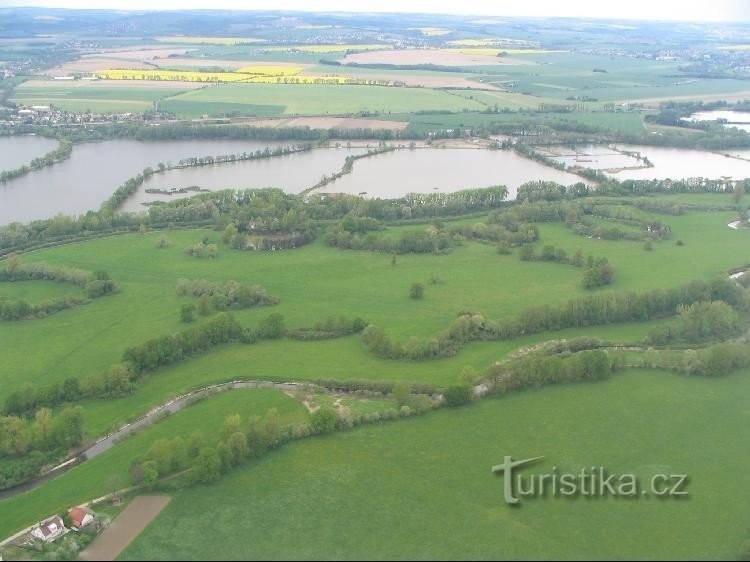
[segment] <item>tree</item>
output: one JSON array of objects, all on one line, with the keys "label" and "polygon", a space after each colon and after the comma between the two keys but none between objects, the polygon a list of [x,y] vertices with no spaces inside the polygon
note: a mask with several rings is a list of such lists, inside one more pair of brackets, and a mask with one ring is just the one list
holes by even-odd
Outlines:
[{"label": "tree", "polygon": [[200,297],[198,305],[198,314],[202,316],[208,316],[211,312],[211,297],[207,294],[205,294]]},{"label": "tree", "polygon": [[394,399],[398,404],[400,406],[406,405],[410,402],[411,386],[407,383],[397,383],[394,387],[392,393]]},{"label": "tree", "polygon": [[66,447],[73,447],[78,445],[82,442],[84,431],[83,408],[80,406],[66,408],[57,416],[54,431],[55,441],[60,445]]},{"label": "tree", "polygon": [[520,247],[519,253],[519,259],[523,261],[529,261],[533,260],[534,256],[534,247],[529,244],[525,244]]},{"label": "tree", "polygon": [[41,408],[36,412],[33,427],[34,440],[43,448],[45,448],[50,445],[52,440],[53,426],[52,411],[48,408]]},{"label": "tree", "polygon": [[190,437],[187,446],[187,453],[188,457],[193,458],[197,457],[204,446],[204,439],[202,431],[195,431]]},{"label": "tree", "polygon": [[425,286],[421,283],[413,283],[410,289],[409,295],[411,299],[423,299],[424,295]]},{"label": "tree", "polygon": [[259,339],[279,339],[285,334],[285,323],[283,315],[279,313],[273,313],[262,320],[259,324],[256,333]]},{"label": "tree", "polygon": [[261,420],[258,416],[252,416],[248,422],[248,429],[246,435],[249,456],[254,457],[260,457],[267,449],[269,444],[269,440]]},{"label": "tree", "polygon": [[189,323],[194,321],[195,306],[192,304],[184,304],[181,308],[180,313],[181,321],[184,323]]},{"label": "tree", "polygon": [[231,434],[227,440],[227,444],[231,453],[231,460],[233,465],[238,465],[244,461],[249,455],[249,449],[247,441],[247,437],[245,433],[238,431]]},{"label": "tree", "polygon": [[168,474],[173,468],[173,452],[170,441],[164,437],[153,442],[149,448],[146,457],[149,461],[155,462],[158,473],[164,475]]},{"label": "tree", "polygon": [[337,417],[335,411],[329,407],[322,407],[311,414],[311,425],[314,433],[319,434],[323,434],[332,432],[335,430]]},{"label": "tree", "polygon": [[209,483],[214,482],[220,478],[222,463],[218,453],[215,448],[203,447],[193,463],[193,472],[195,480],[202,483]]},{"label": "tree", "polygon": [[231,223],[226,226],[222,236],[222,240],[225,244],[229,245],[233,244],[238,234],[238,229],[234,223]]},{"label": "tree", "polygon": [[241,431],[241,419],[240,415],[236,414],[225,416],[225,420],[222,429],[222,437],[226,440],[232,435],[237,432]]},{"label": "tree", "polygon": [[158,466],[155,461],[146,461],[141,465],[142,475],[142,484],[148,489],[153,488],[159,480],[159,475]]},{"label": "tree", "polygon": [[74,377],[71,377],[66,379],[63,383],[62,390],[63,399],[70,402],[76,401],[81,398],[81,391],[80,384],[78,379]]},{"label": "tree", "polygon": [[467,404],[473,400],[474,394],[473,387],[466,384],[450,386],[445,392],[444,396],[447,406],[454,407]]},{"label": "tree", "polygon": [[220,471],[222,474],[227,472],[231,469],[233,462],[233,456],[232,452],[230,448],[227,444],[222,442],[218,444],[216,450],[218,456],[220,460]]},{"label": "tree", "polygon": [[281,440],[281,424],[277,408],[272,408],[267,412],[264,422],[264,429],[268,442],[269,446],[273,447],[278,445]]}]

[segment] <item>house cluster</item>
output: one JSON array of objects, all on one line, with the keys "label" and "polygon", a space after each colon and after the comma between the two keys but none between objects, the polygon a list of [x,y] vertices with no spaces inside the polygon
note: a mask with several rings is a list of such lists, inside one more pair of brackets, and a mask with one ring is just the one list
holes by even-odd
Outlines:
[{"label": "house cluster", "polygon": [[44,520],[35,525],[31,530],[30,534],[33,538],[46,543],[51,543],[70,532],[70,531],[77,532],[95,522],[95,514],[86,507],[79,506],[73,508],[68,511],[68,516],[70,528],[66,527],[61,517],[57,515]]},{"label": "house cluster", "polygon": [[[31,106],[21,106],[9,112],[4,118],[0,117],[0,125],[26,125],[30,124],[41,125],[67,125],[96,124],[118,122],[143,122],[147,118],[141,113],[101,113],[64,111],[52,106],[44,105],[35,105]],[[159,113],[149,114],[149,119],[162,121],[174,120],[173,116]]]}]

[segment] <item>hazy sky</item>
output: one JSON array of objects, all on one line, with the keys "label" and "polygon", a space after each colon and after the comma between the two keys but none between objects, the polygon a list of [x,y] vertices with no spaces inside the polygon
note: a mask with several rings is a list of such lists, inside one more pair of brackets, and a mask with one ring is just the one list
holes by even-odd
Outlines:
[{"label": "hazy sky", "polygon": [[750,21],[750,0],[628,0],[624,1],[604,0],[398,0],[161,0],[0,0],[0,7],[15,6],[40,6],[66,8],[111,8],[141,10],[200,9],[227,9],[260,10],[282,9],[306,11],[359,11],[433,13],[454,13],[499,16],[554,16],[705,21]]}]

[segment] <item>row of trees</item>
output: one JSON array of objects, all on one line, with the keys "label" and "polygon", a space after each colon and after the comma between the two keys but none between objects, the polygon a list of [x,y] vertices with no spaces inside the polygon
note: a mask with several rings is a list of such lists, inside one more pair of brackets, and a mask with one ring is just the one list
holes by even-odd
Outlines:
[{"label": "row of trees", "polygon": [[24,175],[32,171],[35,171],[54,164],[68,158],[72,151],[72,142],[65,138],[60,137],[58,146],[53,150],[39,157],[34,158],[28,165],[23,165],[12,170],[8,170],[0,171],[0,183],[4,183],[10,180]]},{"label": "row of trees", "polygon": [[422,231],[409,231],[401,232],[397,238],[373,233],[361,235],[343,229],[340,225],[330,229],[326,235],[325,241],[327,245],[343,249],[366,250],[395,254],[416,253],[443,253],[449,250],[453,245],[453,241],[449,232],[445,230],[440,230],[432,226]]},{"label": "row of trees", "polygon": [[709,282],[697,281],[672,289],[659,289],[641,293],[615,293],[599,294],[571,300],[558,305],[543,305],[525,309],[517,317],[495,321],[478,314],[463,314],[453,321],[446,331],[433,338],[421,339],[413,337],[403,343],[394,340],[380,327],[370,325],[362,333],[361,339],[367,349],[380,358],[393,359],[421,360],[452,356],[458,353],[467,342],[477,340],[505,340],[531,334],[568,328],[575,328],[654,319],[675,314],[679,305],[688,305],[701,301],[721,300],[737,310],[746,310],[748,305],[744,291],[738,284],[726,279],[718,278]]},{"label": "row of trees", "polygon": [[7,260],[6,268],[0,269],[0,282],[17,282],[37,280],[45,280],[78,285],[84,290],[86,297],[81,297],[68,295],[44,300],[37,303],[31,303],[24,299],[12,299],[5,297],[0,297],[0,319],[11,321],[43,317],[73,307],[88,303],[90,299],[97,298],[111,294],[117,291],[117,287],[105,271],[92,272],[76,269],[50,265],[42,262],[27,264],[23,264],[17,256],[13,256]]},{"label": "row of trees", "polygon": [[606,352],[601,350],[585,350],[573,354],[548,356],[537,354],[532,354],[510,363],[491,366],[486,375],[494,381],[494,391],[502,394],[508,392],[525,388],[542,386],[552,384],[601,380],[608,377],[612,369],[612,362]]}]

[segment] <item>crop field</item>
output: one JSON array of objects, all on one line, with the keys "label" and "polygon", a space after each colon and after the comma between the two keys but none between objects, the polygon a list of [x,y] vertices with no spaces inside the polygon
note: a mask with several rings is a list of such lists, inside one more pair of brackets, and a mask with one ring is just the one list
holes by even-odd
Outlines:
[{"label": "crop field", "polygon": [[265,39],[245,37],[210,37],[188,36],[159,36],[154,38],[159,42],[164,43],[195,44],[204,45],[238,45],[264,43]]},{"label": "crop field", "polygon": [[[485,401],[458,411],[439,411],[420,418],[361,428],[286,446],[215,484],[178,492],[167,509],[125,552],[122,559],[165,559],[177,556],[216,558],[305,558],[392,558],[429,559],[437,552],[447,559],[601,558],[618,560],[624,550],[639,559],[675,558],[679,559],[734,558],[737,544],[745,538],[750,509],[743,495],[733,491],[750,485],[750,475],[736,469],[750,462],[744,432],[736,430],[749,422],[745,402],[750,393],[750,372],[744,371],[722,380],[684,378],[661,371],[629,372],[605,382],[544,389]],[[596,498],[523,500],[519,509],[503,503],[503,482],[489,470],[507,455],[526,458],[544,454],[543,467],[578,472],[583,468],[604,463],[613,474],[634,473],[648,479],[655,471],[673,471],[690,474],[690,500]],[[209,522],[202,514],[212,512]]]},{"label": "crop field", "polygon": [[477,102],[455,97],[445,92],[426,89],[355,85],[271,84],[229,84],[192,92],[170,98],[162,107],[179,115],[189,116],[202,113],[214,114],[227,111],[227,103],[232,110],[242,111],[242,106],[247,106],[247,113],[253,113],[253,106],[279,106],[278,114],[302,114],[306,115],[335,114],[347,114],[367,111],[385,113],[404,113],[422,110],[447,110],[460,111],[464,109],[477,110],[484,107]]},{"label": "crop field", "polygon": [[61,109],[72,111],[117,112],[140,112],[153,108],[153,102],[162,98],[179,94],[196,87],[196,84],[173,83],[168,84],[145,82],[136,84],[118,83],[116,81],[62,82],[33,80],[25,82],[15,89],[12,100],[16,103],[23,105],[53,105]]}]

